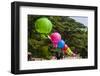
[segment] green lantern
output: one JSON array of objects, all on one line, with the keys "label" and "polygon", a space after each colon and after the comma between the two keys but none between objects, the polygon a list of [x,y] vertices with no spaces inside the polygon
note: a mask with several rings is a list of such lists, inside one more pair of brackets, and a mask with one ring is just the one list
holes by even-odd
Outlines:
[{"label": "green lantern", "polygon": [[37,32],[44,34],[46,34],[50,33],[52,29],[52,25],[51,21],[47,18],[46,17],[42,17],[42,18],[37,19],[35,23],[35,27]]}]

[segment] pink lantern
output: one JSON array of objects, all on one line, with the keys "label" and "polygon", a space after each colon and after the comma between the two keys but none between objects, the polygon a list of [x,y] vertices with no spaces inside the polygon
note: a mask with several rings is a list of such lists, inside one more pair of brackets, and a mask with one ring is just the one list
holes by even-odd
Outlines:
[{"label": "pink lantern", "polygon": [[52,42],[54,47],[57,47],[58,42],[61,40],[61,35],[57,32],[55,32],[50,35],[50,39]]}]

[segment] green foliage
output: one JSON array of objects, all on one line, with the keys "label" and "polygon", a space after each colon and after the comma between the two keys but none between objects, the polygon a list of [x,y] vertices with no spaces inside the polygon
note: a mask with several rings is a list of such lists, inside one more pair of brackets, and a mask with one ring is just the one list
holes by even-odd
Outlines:
[{"label": "green foliage", "polygon": [[87,50],[88,46],[87,44],[88,40],[87,42],[88,37],[87,39],[88,35],[87,37],[88,33],[86,32],[88,31],[86,26],[85,26],[81,23],[77,22],[73,19],[67,16],[44,16],[32,15],[28,15],[28,51],[31,52],[32,52],[33,57],[40,57],[46,59],[51,59],[49,58],[53,55],[51,51],[52,50],[52,46],[50,49],[50,45],[52,45],[51,41],[47,38],[40,37],[43,35],[39,33],[38,33],[35,28],[35,21],[39,18],[43,17],[47,17],[52,23],[53,24],[53,28],[51,32],[48,34],[50,34],[56,31],[60,33],[62,37],[62,38],[65,42],[72,50],[73,51],[77,50],[78,54],[81,54],[79,55],[83,58],[87,58],[88,53]]}]

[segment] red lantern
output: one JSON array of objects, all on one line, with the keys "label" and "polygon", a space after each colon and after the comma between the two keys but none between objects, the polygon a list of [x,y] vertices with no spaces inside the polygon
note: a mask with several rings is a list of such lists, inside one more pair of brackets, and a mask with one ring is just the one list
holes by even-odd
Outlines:
[{"label": "red lantern", "polygon": [[68,48],[67,43],[66,45],[65,43],[64,48],[61,49],[64,51],[65,54]]}]

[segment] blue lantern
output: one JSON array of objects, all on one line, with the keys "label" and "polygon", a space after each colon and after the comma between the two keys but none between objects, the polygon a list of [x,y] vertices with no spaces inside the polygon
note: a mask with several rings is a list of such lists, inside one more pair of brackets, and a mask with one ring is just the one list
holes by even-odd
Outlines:
[{"label": "blue lantern", "polygon": [[58,43],[58,48],[64,48],[65,43],[64,40],[60,40]]}]

